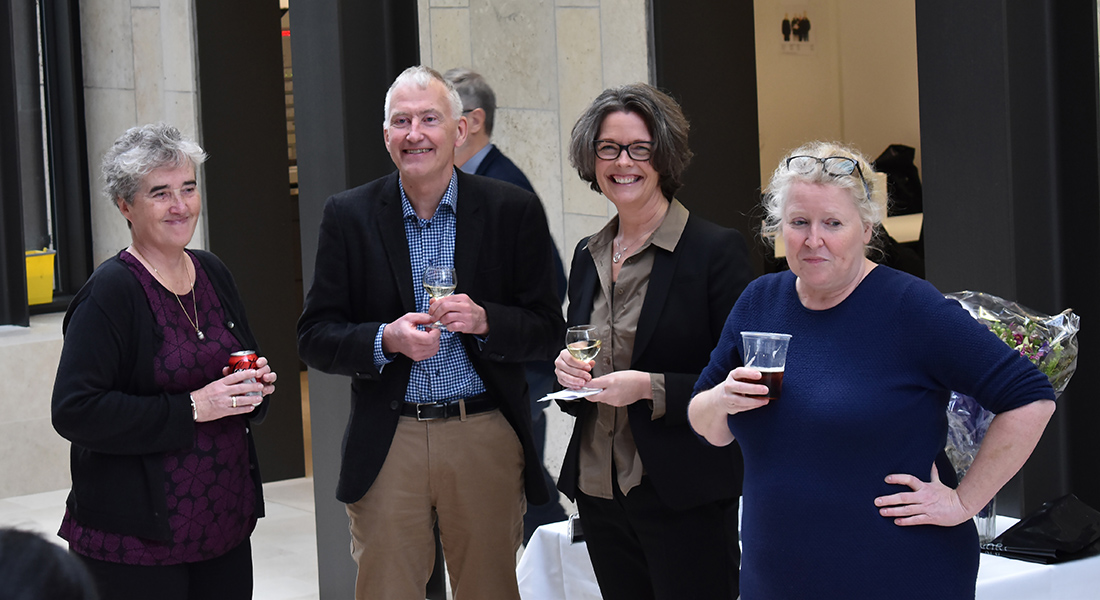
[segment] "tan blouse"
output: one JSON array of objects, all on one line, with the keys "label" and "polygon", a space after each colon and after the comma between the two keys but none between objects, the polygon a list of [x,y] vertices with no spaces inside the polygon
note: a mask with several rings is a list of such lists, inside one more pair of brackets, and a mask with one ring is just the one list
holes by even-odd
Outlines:
[{"label": "tan blouse", "polygon": [[[686,225],[688,210],[674,198],[662,222],[648,239],[623,261],[617,281],[612,281],[613,240],[618,231],[618,215],[590,238],[587,245],[599,276],[600,288],[595,297],[590,323],[596,326],[602,343],[591,375],[595,377],[630,368],[637,325],[648,287],[656,246],[670,252],[674,250]],[[613,499],[613,465],[619,489],[625,494],[640,483],[644,470],[629,424],[627,409],[596,402],[596,418],[587,420],[582,426],[579,459],[578,487],[589,496],[607,499]],[[665,415],[665,382],[663,373],[650,373],[652,399],[649,403],[653,420]]]}]

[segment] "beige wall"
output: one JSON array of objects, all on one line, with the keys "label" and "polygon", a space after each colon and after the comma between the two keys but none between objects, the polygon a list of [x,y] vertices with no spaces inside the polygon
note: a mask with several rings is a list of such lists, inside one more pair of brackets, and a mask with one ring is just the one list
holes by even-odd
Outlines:
[{"label": "beige wall", "polygon": [[571,128],[582,111],[604,88],[649,79],[646,0],[419,0],[422,62],[440,71],[463,65],[484,74],[497,95],[498,113],[493,140],[527,175],[545,205],[551,232],[568,267],[576,241],[600,228],[614,212],[614,206],[583,184],[568,163],[567,148]]},{"label": "beige wall", "polygon": [[[920,167],[920,149],[915,20],[915,0],[815,0],[796,2],[777,0],[755,0],[758,96],[762,182],[766,183],[783,154],[804,142],[820,138],[854,144],[873,160],[890,144],[899,143],[917,148],[916,163]],[[808,11],[812,24],[809,36],[815,51],[807,54],[783,53],[780,25],[785,13]]]},{"label": "beige wall", "polygon": [[[94,262],[98,264],[129,244],[130,238],[124,219],[101,194],[102,183],[98,170],[103,155],[115,139],[129,127],[162,120],[177,127],[186,135],[199,140],[198,113],[193,16],[193,6],[191,0],[92,0],[80,3],[86,123],[91,188],[93,192],[92,233]],[[201,222],[192,242],[193,247],[205,247],[205,226]]]},{"label": "beige wall", "polygon": [[31,327],[0,326],[0,381],[5,382],[0,397],[0,498],[61,489],[69,486],[68,455],[69,444],[53,430],[50,415],[50,400],[61,347],[61,314],[31,317]]},{"label": "beige wall", "polygon": [[[91,216],[94,262],[98,264],[129,244],[130,237],[122,216],[100,193],[99,163],[110,144],[128,127],[161,120],[173,124],[189,137],[199,138],[192,1],[188,0],[88,0],[80,3],[80,11],[90,183],[93,192]],[[62,343],[60,314],[32,317],[30,328],[0,327],[0,380],[5,382],[0,405],[0,498],[66,488],[69,484],[68,443],[53,430],[50,418],[50,399]],[[205,247],[205,226],[201,222],[191,246]]]}]

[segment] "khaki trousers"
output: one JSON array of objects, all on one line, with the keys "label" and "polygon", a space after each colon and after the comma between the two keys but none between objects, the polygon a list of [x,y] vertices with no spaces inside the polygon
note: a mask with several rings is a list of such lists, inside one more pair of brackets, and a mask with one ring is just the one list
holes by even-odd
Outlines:
[{"label": "khaki trousers", "polygon": [[352,541],[352,555],[358,566],[356,600],[423,600],[435,555],[433,528],[438,518],[442,545],[454,600],[519,600],[514,562],[523,534],[522,516],[526,508],[523,486],[524,451],[514,430],[498,409],[474,415],[422,422],[402,415],[381,473],[361,500],[347,505]]}]

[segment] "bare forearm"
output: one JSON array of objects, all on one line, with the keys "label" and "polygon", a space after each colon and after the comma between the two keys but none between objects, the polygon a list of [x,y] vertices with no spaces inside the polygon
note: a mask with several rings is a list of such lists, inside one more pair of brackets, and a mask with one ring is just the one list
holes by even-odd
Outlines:
[{"label": "bare forearm", "polygon": [[1043,399],[997,415],[992,421],[973,463],[957,490],[959,498],[963,505],[972,515],[977,513],[1023,465],[1034,449],[1055,409],[1055,402]]}]

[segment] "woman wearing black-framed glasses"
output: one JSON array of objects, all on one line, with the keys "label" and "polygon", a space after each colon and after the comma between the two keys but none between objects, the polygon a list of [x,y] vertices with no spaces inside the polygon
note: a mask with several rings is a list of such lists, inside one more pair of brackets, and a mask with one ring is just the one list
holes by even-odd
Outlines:
[{"label": "woman wearing black-framed glasses", "polygon": [[[853,148],[817,141],[797,149],[780,162],[765,193],[765,234],[782,235],[790,271],[761,276],[745,290],[729,317],[720,342],[698,381],[688,413],[693,427],[712,444],[740,443],[745,460],[741,594],[744,600],[821,598],[974,599],[979,556],[976,530],[971,519],[1028,458],[1054,409],[1054,391],[1042,373],[929,283],[869,260],[872,238],[886,211],[885,178],[873,178],[870,163]],[[967,476],[956,489],[955,472],[946,455],[946,406],[952,390],[972,396],[997,415]],[[741,331],[791,333],[780,398],[772,401],[755,396],[768,388],[753,382],[761,373],[742,359]]]},{"label": "woman wearing black-framed glasses", "polygon": [[737,598],[736,506],[740,487],[740,458],[735,447],[711,448],[700,443],[687,424],[687,403],[694,383],[737,296],[752,277],[746,245],[739,232],[714,225],[692,214],[675,197],[692,154],[688,146],[688,123],[673,98],[643,83],[603,91],[579,119],[572,132],[569,158],[583,180],[613,203],[619,213],[602,229],[579,243],[574,253],[569,283],[569,325],[592,324],[602,345],[594,360],[581,361],[563,350],[555,362],[558,381],[564,388],[596,388],[600,393],[559,405],[577,418],[559,479],[559,488],[577,503],[594,569],[604,600],[624,599]]}]

